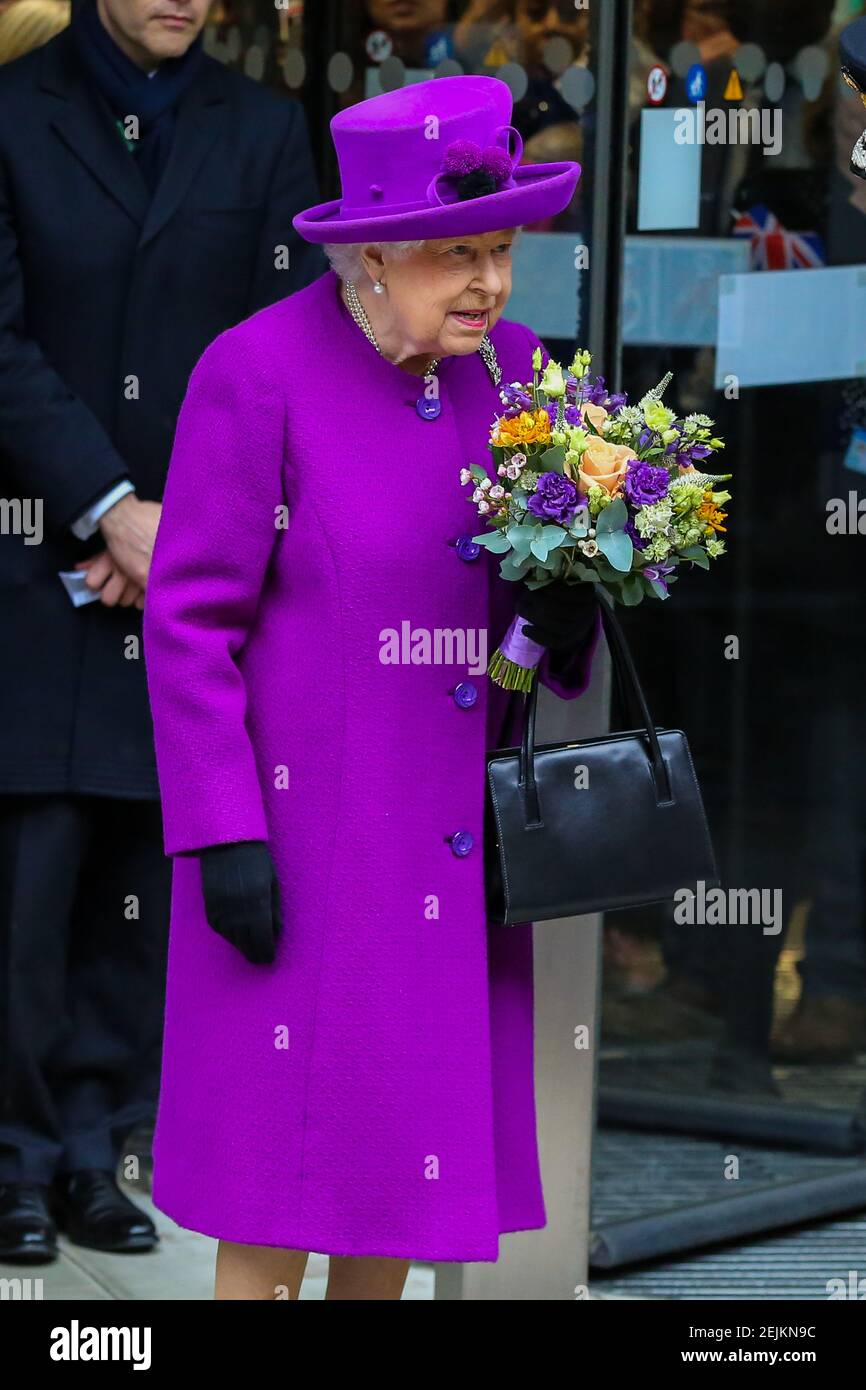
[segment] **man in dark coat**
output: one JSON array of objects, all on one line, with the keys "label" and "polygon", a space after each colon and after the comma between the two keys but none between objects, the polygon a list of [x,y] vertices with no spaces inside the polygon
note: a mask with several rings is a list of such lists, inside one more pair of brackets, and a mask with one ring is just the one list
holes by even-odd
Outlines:
[{"label": "man in dark coat", "polygon": [[118,1189],[115,1176],[126,1136],[136,1124],[152,1118],[158,1083],[170,868],[165,858],[141,642],[141,612],[176,418],[193,365],[212,338],[254,311],[300,288],[324,269],[320,251],[296,237],[291,217],[318,199],[302,107],[209,59],[201,47],[208,0],[84,0],[68,31],[0,71],[0,637],[5,655],[0,708],[0,1260],[38,1261],[55,1258],[57,1225],[78,1243],[114,1251],[148,1248],[157,1240],[153,1224]]}]

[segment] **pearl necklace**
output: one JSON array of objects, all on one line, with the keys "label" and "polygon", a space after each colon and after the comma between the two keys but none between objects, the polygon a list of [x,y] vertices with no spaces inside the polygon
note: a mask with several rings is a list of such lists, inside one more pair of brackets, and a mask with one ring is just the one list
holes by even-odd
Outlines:
[{"label": "pearl necklace", "polygon": [[[382,354],[371,325],[357,292],[354,282],[348,279],[342,282],[345,287],[346,301],[353,319],[380,355]],[[501,379],[501,371],[494,346],[485,333],[478,350],[495,385],[498,385]],[[424,375],[426,380],[432,376],[441,362],[441,358],[435,358]]]},{"label": "pearl necklace", "polygon": [[[356,287],[352,280],[344,281],[348,306],[355,321],[365,334],[378,353],[382,355],[381,350],[363,306],[358,295]],[[425,374],[425,378],[433,375],[441,360],[440,358],[435,358]]]}]

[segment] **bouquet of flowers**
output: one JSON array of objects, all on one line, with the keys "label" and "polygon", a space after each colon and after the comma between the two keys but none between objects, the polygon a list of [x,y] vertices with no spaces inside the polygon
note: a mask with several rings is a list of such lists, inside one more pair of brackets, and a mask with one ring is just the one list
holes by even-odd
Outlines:
[{"label": "bouquet of flowers", "polygon": [[[649,596],[664,600],[682,565],[707,567],[724,552],[724,505],[732,494],[715,486],[732,475],[704,472],[703,461],[724,446],[708,416],[696,413],[680,419],[661,400],[672,374],[632,406],[624,394],[608,394],[602,377],[590,378],[591,353],[579,350],[567,370],[550,358],[542,373],[541,348],[534,349],[532,384],[512,383],[499,392],[505,408],[493,422],[489,442],[496,478],[478,463],[460,471],[461,485],[472,485],[471,501],[489,529],[472,540],[502,557],[501,576],[537,589],[555,580],[601,583],[614,601],[632,607]],[[503,688],[529,690],[544,649],[522,634],[523,619],[516,617],[488,666],[488,674]]]}]

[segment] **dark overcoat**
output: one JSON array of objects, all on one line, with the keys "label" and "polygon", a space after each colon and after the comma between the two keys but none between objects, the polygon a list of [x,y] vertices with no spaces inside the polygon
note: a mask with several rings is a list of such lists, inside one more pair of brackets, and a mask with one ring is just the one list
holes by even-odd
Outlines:
[{"label": "dark overcoat", "polygon": [[0,69],[0,501],[0,635],[6,659],[0,687],[0,792],[75,792],[155,799],[157,786],[137,609],[73,608],[57,573],[105,546],[100,536],[77,542],[68,524],[116,481],[128,475],[144,499],[161,499],[179,407],[193,366],[210,340],[249,314],[293,292],[322,272],[322,252],[299,239],[291,224],[294,213],[318,200],[302,106],[207,58],[180,104],[171,156],[153,199],[108,110],[77,65],[68,30],[42,48]]}]

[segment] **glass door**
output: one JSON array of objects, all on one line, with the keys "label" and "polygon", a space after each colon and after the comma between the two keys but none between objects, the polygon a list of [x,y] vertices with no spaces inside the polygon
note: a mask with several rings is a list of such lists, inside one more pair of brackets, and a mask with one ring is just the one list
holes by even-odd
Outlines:
[{"label": "glass door", "polygon": [[[720,861],[723,891],[714,905],[695,899],[692,912],[643,910],[606,919],[598,1134],[594,1159],[595,1274],[602,1288],[667,1297],[828,1297],[828,1281],[848,1270],[864,1230],[790,1225],[866,1203],[861,1116],[866,1085],[866,816],[866,731],[859,679],[866,654],[862,579],[866,451],[866,184],[849,172],[850,152],[866,121],[866,110],[840,77],[837,35],[863,5],[817,0],[635,0],[630,47],[627,219],[622,290],[622,383],[635,396],[674,371],[665,399],[679,414],[705,412],[728,443],[719,468],[732,474],[725,558],[679,583],[666,603],[644,603],[625,618],[657,722],[687,731]],[[752,1232],[751,1253],[719,1254],[733,1230]],[[795,1259],[827,1236],[821,1259]]]}]

